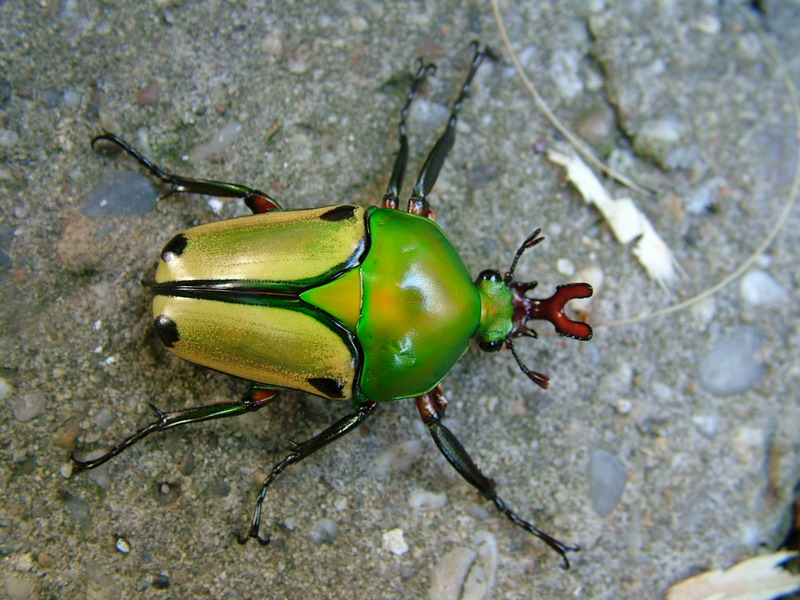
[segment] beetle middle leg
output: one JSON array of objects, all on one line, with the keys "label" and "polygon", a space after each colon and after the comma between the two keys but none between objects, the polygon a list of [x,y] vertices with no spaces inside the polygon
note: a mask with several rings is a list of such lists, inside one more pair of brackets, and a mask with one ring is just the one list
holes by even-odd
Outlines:
[{"label": "beetle middle leg", "polygon": [[262,486],[247,535],[236,538],[240,544],[245,544],[250,538],[254,538],[262,545],[268,545],[271,536],[262,537],[259,533],[262,517],[262,508],[268,489],[276,477],[282,473],[287,467],[300,461],[332,442],[352,431],[362,423],[376,411],[379,403],[370,401],[365,403],[356,410],[341,419],[320,433],[310,439],[295,445],[292,451],[282,461],[275,465],[265,480]]},{"label": "beetle middle leg", "polygon": [[150,405],[157,419],[124,440],[105,454],[93,460],[80,460],[75,457],[74,452],[71,458],[77,470],[89,470],[100,466],[150,434],[186,424],[215,419],[236,416],[261,409],[273,399],[280,391],[269,389],[256,385],[252,385],[239,402],[224,402],[194,407],[172,412],[163,412],[151,403]]},{"label": "beetle middle leg", "polygon": [[265,193],[243,185],[219,181],[189,178],[167,172],[156,165],[120,138],[114,134],[107,132],[96,137],[91,141],[93,148],[98,141],[107,141],[113,143],[131,156],[154,176],[163,183],[172,186],[164,198],[174,193],[193,193],[220,197],[241,198],[244,202],[255,214],[269,212],[275,210],[281,210],[281,206],[273,199]]},{"label": "beetle middle leg", "polygon": [[427,426],[436,445],[447,460],[466,481],[476,489],[513,523],[542,540],[562,557],[564,569],[569,568],[569,561],[565,553],[579,550],[579,546],[569,546],[542,531],[531,523],[520,518],[516,513],[509,509],[495,491],[495,482],[481,472],[457,438],[441,421],[446,404],[443,399],[441,389],[437,386],[434,390],[416,399],[417,408],[423,421]]}]

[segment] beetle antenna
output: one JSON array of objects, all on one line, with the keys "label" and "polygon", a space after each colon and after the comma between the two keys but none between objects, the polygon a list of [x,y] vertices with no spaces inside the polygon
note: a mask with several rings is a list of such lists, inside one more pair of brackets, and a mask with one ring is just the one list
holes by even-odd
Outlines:
[{"label": "beetle antenna", "polygon": [[509,269],[505,276],[506,283],[513,280],[513,275],[517,264],[524,251],[535,246],[544,240],[545,238],[539,235],[542,230],[538,227],[522,244],[517,250],[515,254]]},{"label": "beetle antenna", "polygon": [[511,350],[512,354],[523,373],[543,389],[547,389],[549,382],[549,377],[545,374],[535,371],[530,370],[522,361],[517,352],[512,341],[508,338],[506,341],[506,346]]}]

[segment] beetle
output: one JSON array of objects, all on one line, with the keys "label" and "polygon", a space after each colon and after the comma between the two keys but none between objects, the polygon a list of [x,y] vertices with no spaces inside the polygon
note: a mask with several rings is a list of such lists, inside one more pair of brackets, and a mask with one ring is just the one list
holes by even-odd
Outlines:
[{"label": "beetle", "polygon": [[591,297],[592,288],[583,282],[561,285],[550,299],[531,298],[527,294],[537,283],[513,281],[514,270],[523,252],[543,241],[538,228],[518,249],[507,272],[483,270],[474,282],[460,257],[436,221],[427,197],[454,142],[458,115],[475,74],[488,51],[475,44],[471,65],[444,130],[423,163],[405,211],[399,209],[399,196],[408,158],[407,119],[411,104],[434,65],[420,62],[400,115],[399,148],[381,207],[364,208],[347,204],[300,210],[285,210],[269,195],[244,185],[184,177],[166,172],[111,132],[98,135],[91,143],[108,142],[128,153],[172,192],[241,198],[254,215],[196,226],[174,236],[163,248],[152,288],[154,328],[163,346],[182,358],[253,382],[241,400],[163,412],[151,404],[156,419],[98,458],[84,461],[72,456],[77,471],[96,468],[150,434],[186,424],[258,411],[284,390],[298,390],[332,400],[352,400],[354,410],[312,438],[295,445],[263,481],[247,534],[237,539],[242,545],[252,538],[266,546],[271,537],[260,533],[263,503],[269,487],[284,470],[351,431],[373,415],[381,402],[412,398],[438,449],[457,472],[513,523],[546,542],[570,566],[566,553],[579,547],[565,544],[516,515],[496,493],[494,481],[482,473],[454,434],[441,422],[447,406],[440,384],[474,339],[485,352],[508,348],[525,375],[545,389],[549,378],[523,364],[512,343],[519,336],[537,337],[528,320],[549,320],[559,334],[586,341],[593,335],[590,325],[567,317],[564,306],[570,299]]}]

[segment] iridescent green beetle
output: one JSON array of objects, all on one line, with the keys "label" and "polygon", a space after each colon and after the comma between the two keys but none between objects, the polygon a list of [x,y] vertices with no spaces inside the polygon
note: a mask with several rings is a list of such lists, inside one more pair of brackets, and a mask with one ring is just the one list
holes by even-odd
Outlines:
[{"label": "iridescent green beetle", "polygon": [[460,474],[514,523],[542,539],[567,561],[566,551],[574,550],[515,515],[496,494],[494,481],[482,474],[455,436],[440,422],[447,407],[439,384],[467,349],[471,338],[487,352],[508,347],[524,372],[540,386],[547,387],[547,377],[524,366],[514,350],[512,338],[536,335],[525,323],[535,319],[549,320],[560,334],[587,341],[592,335],[589,325],[567,318],[563,308],[570,299],[591,297],[591,286],[582,283],[560,286],[550,299],[531,299],[525,294],[537,284],[513,282],[513,271],[522,253],[542,240],[537,229],[518,249],[508,273],[484,270],[474,283],[460,257],[438,225],[426,199],[454,142],[457,116],[475,73],[487,52],[476,49],[471,66],[446,128],[423,164],[405,213],[398,210],[398,197],[408,157],[406,122],[409,107],[431,66],[421,63],[404,106],[399,127],[400,147],[381,209],[342,205],[305,210],[284,210],[265,193],[237,184],[187,178],[166,173],[113,134],[100,135],[93,141],[106,140],[124,149],[173,191],[242,198],[255,215],[194,227],[173,237],[163,249],[155,278],[153,308],[155,330],[163,344],[180,357],[254,382],[241,401],[215,404],[166,413],[154,408],[157,419],[96,460],[73,460],[79,469],[94,469],[151,433],[194,422],[238,415],[262,408],[283,389],[300,390],[326,398],[354,401],[355,410],[311,439],[296,445],[263,482],[248,534],[238,540],[244,544],[250,537],[266,545],[270,538],[259,534],[263,501],[270,484],[284,469],[356,428],[385,401],[412,397],[439,450]]}]

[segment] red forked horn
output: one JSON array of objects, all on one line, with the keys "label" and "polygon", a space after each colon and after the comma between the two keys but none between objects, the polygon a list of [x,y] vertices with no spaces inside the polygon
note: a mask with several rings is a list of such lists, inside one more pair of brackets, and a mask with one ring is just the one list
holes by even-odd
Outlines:
[{"label": "red forked horn", "polygon": [[524,297],[524,289],[522,293],[525,301],[525,320],[546,320],[553,324],[559,334],[580,340],[589,340],[592,336],[592,328],[587,323],[571,319],[565,314],[564,309],[567,302],[574,299],[591,297],[593,292],[592,287],[586,283],[572,283],[557,286],[556,292],[548,299],[538,299]]}]

